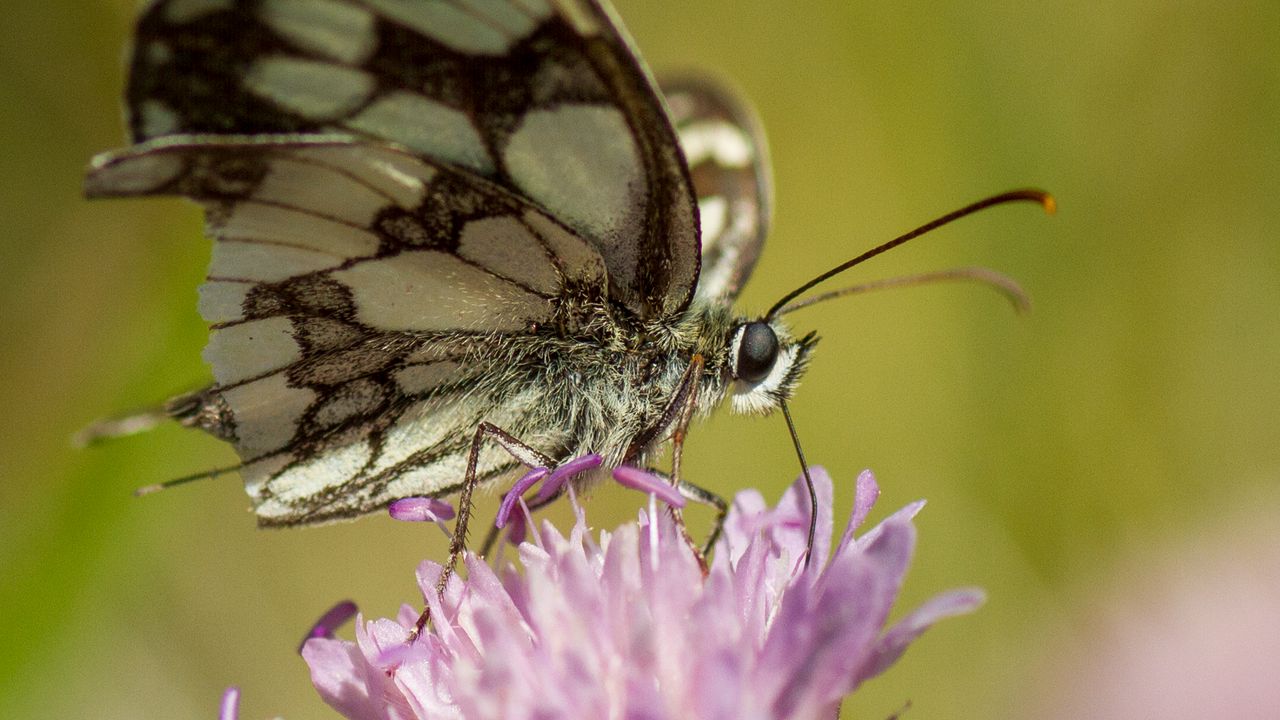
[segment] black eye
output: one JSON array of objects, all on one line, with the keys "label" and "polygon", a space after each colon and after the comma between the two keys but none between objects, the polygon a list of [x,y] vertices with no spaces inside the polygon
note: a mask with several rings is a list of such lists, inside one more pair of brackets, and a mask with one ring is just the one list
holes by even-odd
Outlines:
[{"label": "black eye", "polygon": [[754,383],[764,380],[771,371],[778,356],[779,346],[777,336],[767,322],[755,321],[743,325],[739,345],[735,373],[737,379]]}]

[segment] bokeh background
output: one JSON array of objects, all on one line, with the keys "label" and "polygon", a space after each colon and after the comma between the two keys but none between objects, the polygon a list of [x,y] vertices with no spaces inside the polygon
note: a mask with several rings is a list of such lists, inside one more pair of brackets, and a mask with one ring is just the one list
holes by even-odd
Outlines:
[{"label": "bokeh background", "polygon": [[[800,330],[818,329],[825,339],[793,406],[807,453],[837,478],[838,517],[848,511],[856,472],[873,467],[885,489],[877,517],[918,496],[931,501],[919,520],[920,546],[898,612],[947,587],[978,584],[990,594],[984,610],[933,629],[889,672],[846,702],[845,717],[883,718],[911,702],[908,718],[1026,717],[1064,707],[1062,698],[1091,692],[1076,671],[1123,649],[1139,664],[1150,654],[1106,628],[1111,607],[1157,607],[1187,548],[1226,547],[1237,527],[1252,526],[1249,543],[1275,545],[1280,471],[1280,202],[1280,4],[1273,2],[862,2],[618,0],[619,10],[654,68],[705,68],[732,79],[755,102],[770,135],[777,189],[775,229],[741,307],[756,311],[811,275],[871,245],[985,194],[1030,184],[1053,190],[1062,208],[1050,219],[1030,205],[997,209],[941,231],[864,266],[849,281],[962,265],[989,264],[1018,278],[1034,298],[1035,312],[1020,318],[988,290],[956,285],[895,291],[830,304],[793,316]],[[305,531],[259,532],[232,477],[137,500],[133,487],[232,462],[233,454],[214,440],[171,427],[86,450],[71,449],[70,435],[94,417],[154,402],[206,381],[194,295],[209,253],[195,209],[179,201],[85,202],[78,192],[88,158],[123,141],[118,107],[133,0],[8,0],[0,28],[0,517],[0,717],[210,717],[225,685],[244,687],[243,717],[327,717],[293,648],[311,621],[337,599],[354,598],[370,614],[388,614],[415,595],[413,567],[443,549],[436,532],[380,518]],[[750,485],[775,498],[798,470],[781,418],[739,419],[724,413],[694,431],[689,449],[691,477],[725,494]],[[588,505],[597,527],[630,518],[642,499],[606,487]],[[1232,550],[1206,562],[1244,563],[1244,577],[1276,577],[1275,560]],[[1189,611],[1230,621],[1230,595],[1210,593]]]}]

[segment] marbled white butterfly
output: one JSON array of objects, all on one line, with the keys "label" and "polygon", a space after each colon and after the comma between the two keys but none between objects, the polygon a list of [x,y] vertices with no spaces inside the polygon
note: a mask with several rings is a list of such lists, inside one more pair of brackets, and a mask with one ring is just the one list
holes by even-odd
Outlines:
[{"label": "marbled white butterfly", "polygon": [[[156,0],[138,20],[127,91],[130,148],[95,158],[86,185],[91,197],[182,195],[204,205],[214,254],[198,307],[213,329],[205,354],[215,382],[203,391],[172,399],[159,414],[233,443],[258,520],[267,527],[309,524],[381,511],[397,498],[463,493],[463,527],[471,489],[529,466],[552,466],[594,452],[608,465],[643,464],[669,437],[675,440],[673,482],[698,500],[718,500],[678,479],[679,448],[687,422],[730,398],[735,411],[759,413],[784,408],[808,362],[815,336],[796,337],[779,321],[797,295],[846,268],[916,235],[909,234],[850,261],[790,294],[759,319],[738,316],[729,307],[757,261],[769,221],[770,189],[764,142],[750,111],[706,79],[674,78],[656,84],[609,9],[599,0]],[[987,271],[962,270],[891,281],[897,284],[960,276],[1005,284]],[[1021,190],[968,207],[924,229],[994,203],[1048,197]],[[146,424],[136,418],[101,425],[90,433],[105,434]]]}]

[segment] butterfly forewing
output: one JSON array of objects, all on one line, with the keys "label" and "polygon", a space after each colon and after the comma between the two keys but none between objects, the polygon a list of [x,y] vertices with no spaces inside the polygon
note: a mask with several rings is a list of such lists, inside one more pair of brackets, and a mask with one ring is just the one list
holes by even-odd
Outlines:
[{"label": "butterfly forewing", "polygon": [[748,278],[760,254],[769,225],[772,199],[772,189],[766,142],[763,130],[749,106],[728,88],[705,76],[684,75],[662,78],[660,84],[687,161],[698,202],[701,226],[701,271],[697,288],[697,298],[722,301],[735,298]]},{"label": "butterfly forewing", "polygon": [[[605,265],[594,247],[526,201],[478,176],[392,148],[333,138],[177,136],[155,140],[98,160],[86,183],[91,197],[181,194],[204,204],[215,245],[208,281],[201,288],[200,310],[213,327],[206,355],[217,384],[194,399],[184,419],[234,443],[245,464],[244,475],[264,523],[293,524],[369,512],[407,494],[439,494],[460,481],[470,434],[481,421],[502,422],[557,449],[566,441],[539,412],[532,394],[520,391],[503,371],[504,354],[515,341],[549,325],[571,331],[574,318],[564,313],[594,294],[602,301],[606,285]],[[512,466],[510,457],[486,450],[479,468],[483,478]]]},{"label": "butterfly forewing", "polygon": [[689,179],[671,128],[645,68],[602,6],[591,0],[166,0],[151,4],[139,24],[128,92],[131,132],[136,142],[174,134],[266,134],[336,132],[402,146],[432,163],[461,168],[525,197],[591,242],[607,264],[610,298],[642,320],[665,317],[687,306],[698,277],[697,212]]}]

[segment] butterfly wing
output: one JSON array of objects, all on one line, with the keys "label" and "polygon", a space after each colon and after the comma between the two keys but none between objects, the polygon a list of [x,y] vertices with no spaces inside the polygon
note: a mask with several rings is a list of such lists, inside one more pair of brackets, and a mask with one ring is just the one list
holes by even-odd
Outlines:
[{"label": "butterfly wing", "polygon": [[647,71],[605,6],[592,0],[160,0],[151,4],[138,24],[127,97],[133,141],[183,134],[259,134],[338,132],[402,146],[429,161],[461,168],[526,198],[590,241],[607,263],[610,298],[641,320],[665,317],[686,307],[697,283],[699,256],[696,202],[675,135]]},{"label": "butterfly wing", "polygon": [[[160,138],[96,160],[86,183],[91,197],[182,195],[199,201],[207,210],[207,233],[216,241],[209,276],[200,291],[200,312],[213,326],[205,354],[217,383],[176,411],[188,421],[232,442],[242,458],[247,487],[263,524],[300,524],[372,512],[401,496],[447,494],[462,480],[471,432],[486,419],[553,453],[566,446],[561,423],[540,416],[539,391],[511,373],[510,357],[539,326],[574,331],[566,295],[602,302],[607,282],[603,261],[596,249],[527,201],[480,177],[397,149],[340,138],[179,136]],[[481,456],[481,479],[514,467],[511,457],[489,447]]]},{"label": "butterfly wing", "polygon": [[760,254],[769,225],[772,202],[772,185],[765,136],[756,115],[743,100],[729,89],[705,76],[686,75],[662,78],[660,84],[687,161],[698,203],[701,226],[701,268],[696,297],[708,300],[734,300],[750,275]]}]

